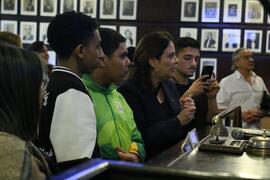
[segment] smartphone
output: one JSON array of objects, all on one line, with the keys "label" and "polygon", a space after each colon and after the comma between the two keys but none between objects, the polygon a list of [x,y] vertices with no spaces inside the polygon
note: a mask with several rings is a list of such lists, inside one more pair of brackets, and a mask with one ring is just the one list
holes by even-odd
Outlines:
[{"label": "smartphone", "polygon": [[208,75],[208,79],[207,77],[206,80],[211,78],[213,73],[214,67],[215,66],[206,65],[205,67],[204,65],[202,71],[201,76],[204,75]]}]

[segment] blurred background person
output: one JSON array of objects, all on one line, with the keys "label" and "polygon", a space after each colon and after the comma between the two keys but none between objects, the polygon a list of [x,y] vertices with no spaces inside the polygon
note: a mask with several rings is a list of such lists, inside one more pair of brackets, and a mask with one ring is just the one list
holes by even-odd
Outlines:
[{"label": "blurred background person", "polygon": [[179,95],[175,86],[169,79],[172,77],[175,71],[175,64],[177,63],[177,59],[175,56],[175,49],[172,36],[167,32],[153,32],[143,36],[135,50],[134,60],[134,64],[131,68],[131,72],[128,80],[121,85],[118,90],[125,98],[133,112],[137,126],[142,135],[145,145],[147,159],[154,157],[175,144],[184,138],[186,134],[184,128],[193,119],[196,108],[192,99],[187,97],[182,100],[182,111],[180,107],[180,100]]},{"label": "blurred background person", "polygon": [[35,54],[23,49],[6,45],[0,45],[0,120],[0,141],[1,145],[0,150],[0,157],[1,161],[0,168],[0,179],[27,179],[46,179],[50,174],[46,160],[32,142],[36,140],[37,137],[40,107],[44,91],[44,84],[42,83],[43,75],[40,58]]},{"label": "blurred background person", "polygon": [[9,32],[4,31],[0,32],[0,43],[8,43],[15,46],[19,47],[23,47],[20,36],[19,36],[16,34],[14,34],[10,32]]}]

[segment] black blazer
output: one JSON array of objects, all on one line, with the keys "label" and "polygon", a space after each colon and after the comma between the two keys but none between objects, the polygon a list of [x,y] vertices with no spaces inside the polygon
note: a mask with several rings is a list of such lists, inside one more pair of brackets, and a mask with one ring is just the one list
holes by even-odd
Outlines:
[{"label": "black blazer", "polygon": [[168,81],[161,82],[161,88],[163,88],[168,107],[166,111],[162,105],[157,102],[156,97],[154,93],[142,87],[141,83],[134,79],[127,81],[119,87],[118,91],[124,96],[129,105],[133,111],[135,121],[144,141],[145,145],[147,159],[151,158],[156,155],[167,149],[181,140],[185,137],[185,133],[180,123],[176,117],[179,114],[180,110],[179,96],[175,86],[172,82]]}]

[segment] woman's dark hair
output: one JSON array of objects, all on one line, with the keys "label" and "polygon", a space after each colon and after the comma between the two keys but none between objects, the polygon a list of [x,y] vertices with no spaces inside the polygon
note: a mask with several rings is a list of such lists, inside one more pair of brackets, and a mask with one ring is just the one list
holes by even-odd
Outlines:
[{"label": "woman's dark hair", "polygon": [[141,38],[135,50],[134,59],[134,64],[131,68],[130,78],[135,78],[139,80],[143,85],[145,87],[152,87],[151,76],[151,71],[153,71],[153,69],[148,61],[152,58],[156,58],[158,61],[164,52],[164,51],[168,46],[171,41],[173,41],[173,37],[167,32],[163,31],[161,32],[154,32],[147,34]]},{"label": "woman's dark hair", "polygon": [[28,48],[28,50],[38,53],[43,53],[44,49],[44,46],[46,46],[43,41],[35,41],[35,42],[31,44]]},{"label": "woman's dark hair", "polygon": [[93,38],[95,30],[99,27],[98,26],[96,20],[90,16],[88,16],[80,12],[70,11],[72,12],[64,12],[66,13],[56,15],[53,20],[49,24],[47,33],[48,41],[50,46],[56,53],[59,57],[60,58],[66,58],[70,57],[71,54],[74,49],[80,44],[87,45],[88,42]]},{"label": "woman's dark hair", "polygon": [[39,56],[29,51],[23,49],[5,45],[0,45],[0,114],[0,131],[6,132],[17,136],[26,141],[33,139],[37,136],[37,129],[39,116],[40,102],[40,91],[42,79],[43,75],[42,68]]},{"label": "woman's dark hair", "polygon": [[109,57],[111,57],[117,48],[119,47],[120,43],[122,43],[126,41],[126,39],[119,33],[111,29],[107,28],[99,28],[99,31],[101,39],[101,46],[105,55]]}]

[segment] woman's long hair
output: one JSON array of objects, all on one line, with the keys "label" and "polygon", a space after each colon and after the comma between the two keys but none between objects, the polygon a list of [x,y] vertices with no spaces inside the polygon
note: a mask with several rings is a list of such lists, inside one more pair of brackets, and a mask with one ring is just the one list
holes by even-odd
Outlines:
[{"label": "woman's long hair", "polygon": [[168,46],[171,40],[172,41],[173,41],[173,37],[167,32],[153,32],[148,34],[147,34],[141,38],[135,50],[134,59],[134,63],[132,67],[131,68],[131,72],[129,78],[134,78],[138,80],[145,88],[153,88],[153,85],[151,79],[151,71],[153,71],[153,69],[148,61],[152,58],[156,58],[158,61],[164,52],[164,51]]},{"label": "woman's long hair", "polygon": [[0,45],[0,131],[6,132],[17,136],[24,140],[28,141],[36,137],[37,133],[37,129],[39,117],[39,111],[40,107],[39,103],[40,95],[40,91],[43,74],[42,70],[41,61],[37,55],[29,51],[19,48],[6,45]]}]

